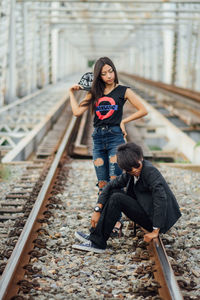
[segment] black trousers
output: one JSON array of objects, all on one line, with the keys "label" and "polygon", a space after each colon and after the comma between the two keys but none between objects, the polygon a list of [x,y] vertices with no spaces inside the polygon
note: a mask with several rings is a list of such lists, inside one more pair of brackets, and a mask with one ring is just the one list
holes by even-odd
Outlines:
[{"label": "black trousers", "polygon": [[153,229],[151,220],[143,209],[138,203],[137,200],[129,196],[122,191],[119,190],[114,192],[110,197],[104,206],[98,223],[95,228],[91,228],[90,239],[92,241],[96,244],[101,248],[105,249],[107,244],[106,241],[108,240],[117,220],[119,220],[120,215],[122,211],[130,220],[135,222],[147,230],[151,232]]}]

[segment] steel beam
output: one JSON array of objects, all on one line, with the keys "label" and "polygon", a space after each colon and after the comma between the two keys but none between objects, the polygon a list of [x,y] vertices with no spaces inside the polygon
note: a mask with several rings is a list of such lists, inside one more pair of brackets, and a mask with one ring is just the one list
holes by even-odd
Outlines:
[{"label": "steel beam", "polygon": [[16,0],[11,0],[10,15],[9,35],[9,59],[8,78],[8,84],[9,88],[7,92],[6,98],[6,102],[9,103],[13,101],[13,99],[16,99],[16,23],[15,14],[16,4]]},{"label": "steel beam", "polygon": [[[99,7],[98,10],[98,12],[107,12],[105,13],[111,12],[118,13],[122,12],[134,14],[143,13],[156,13],[154,14],[161,13],[200,13],[200,10],[196,9],[176,9],[178,8],[170,9],[166,9],[164,8],[160,9],[154,8],[156,9],[136,9],[138,8],[132,9],[133,8],[127,9],[117,9],[103,8]],[[90,8],[85,9],[87,8],[70,7],[72,8],[63,7],[55,8],[55,9],[47,7],[39,7],[35,8],[33,7],[29,7],[29,11],[52,11],[71,12],[82,12],[86,11],[88,12],[92,12],[96,13],[97,12],[97,8],[94,9]]]},{"label": "steel beam", "polygon": [[[112,31],[113,32],[117,31],[119,36],[121,32],[127,31],[125,32],[130,31],[130,33],[136,32],[136,29],[141,29],[141,28],[136,28],[132,26],[129,25],[129,27],[124,26],[118,27],[116,25],[112,27],[110,26],[102,26],[101,29],[104,30],[110,30],[112,35]],[[61,30],[65,30],[66,32],[70,32],[71,35],[73,30],[74,33],[76,30],[80,30],[80,26],[76,27],[74,25],[71,27],[67,26],[67,28],[65,23],[60,23],[56,24],[52,24],[50,25],[54,28],[58,28]],[[147,27],[142,27],[142,29],[142,30],[149,31],[153,32],[158,31],[165,29],[176,30],[176,28],[172,28],[172,25],[167,26],[167,24],[164,24],[163,22],[164,28],[160,27],[148,27],[148,25],[147,23]],[[181,22],[181,25],[183,25],[187,26],[188,24],[189,23],[182,24]],[[83,30],[82,32],[85,34],[85,33]],[[175,24],[174,26],[176,26]],[[99,35],[99,32],[98,33]]]},{"label": "steel beam", "polygon": [[64,3],[62,2],[73,3],[79,3],[83,4],[94,3],[100,4],[105,3],[117,3],[124,4],[128,3],[135,4],[150,4],[148,5],[157,4],[164,4],[168,3],[183,4],[200,4],[200,1],[198,0],[194,1],[182,0],[164,0],[166,1],[158,0],[151,1],[141,0],[133,0],[135,1],[129,0],[104,0],[100,1],[96,0],[88,0],[86,1],[76,0],[37,0],[18,0],[16,1],[20,3],[25,2],[41,2],[48,3],[55,2],[60,3],[58,2]]},{"label": "steel beam", "polygon": [[159,22],[155,23],[137,22],[120,22],[122,23],[116,22],[104,22],[104,24],[101,23],[103,22],[92,22],[88,23],[81,21],[77,22],[70,22],[66,21],[66,22],[58,20],[59,21],[49,22],[49,23],[53,24],[51,25],[58,24],[73,25],[97,25],[97,26],[101,25],[101,28],[104,28],[104,26],[112,26],[110,25],[116,26],[120,26],[118,27],[129,25],[127,26],[137,25],[154,26],[158,26],[162,25],[166,26],[183,25],[188,25],[188,23],[181,23],[177,22],[171,23]]},{"label": "steel beam", "polygon": [[[140,20],[153,21],[151,20],[162,19],[163,21],[166,20],[181,20],[196,21],[200,22],[200,17],[191,17],[173,16],[168,16],[162,15],[164,16],[148,17],[140,17]],[[107,16],[105,18],[105,15],[99,16],[94,16],[96,17],[91,16],[87,15],[89,16],[77,16],[77,19],[84,19],[88,20],[88,24],[92,23],[92,22],[96,23],[95,20],[101,19],[105,20],[106,19],[120,21],[120,19],[122,20],[122,24],[127,24],[123,22],[124,18]],[[60,15],[59,16],[59,21],[63,19],[66,20],[70,20],[70,19],[74,20],[75,18],[74,16]],[[37,18],[45,20],[50,20],[55,17],[52,16],[51,18],[49,15],[43,15],[41,16],[37,16]],[[137,17],[135,20],[134,17],[125,17],[126,19],[131,20],[137,21]],[[136,24],[140,23],[141,22],[136,22]],[[103,26],[102,22],[101,20],[101,23]]]}]

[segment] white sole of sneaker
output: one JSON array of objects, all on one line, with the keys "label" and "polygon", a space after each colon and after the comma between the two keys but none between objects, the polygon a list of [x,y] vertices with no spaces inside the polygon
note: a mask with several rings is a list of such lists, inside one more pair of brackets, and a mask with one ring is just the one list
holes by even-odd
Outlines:
[{"label": "white sole of sneaker", "polygon": [[87,242],[90,240],[83,238],[80,234],[79,236],[78,232],[75,232],[75,236],[79,241],[83,242]]},{"label": "white sole of sneaker", "polygon": [[103,249],[101,249],[90,247],[85,246],[81,245],[75,244],[71,246],[73,247],[71,248],[78,250],[86,251],[91,252],[98,253],[100,254],[105,252],[105,250]]}]

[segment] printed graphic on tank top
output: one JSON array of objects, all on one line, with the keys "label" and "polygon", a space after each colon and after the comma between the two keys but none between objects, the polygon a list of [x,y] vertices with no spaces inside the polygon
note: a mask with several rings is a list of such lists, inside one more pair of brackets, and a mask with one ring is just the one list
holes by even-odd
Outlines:
[{"label": "printed graphic on tank top", "polygon": [[96,102],[94,121],[94,127],[105,126],[105,125],[109,126],[113,126],[120,125],[122,118],[123,111],[123,107],[126,101],[124,97],[126,90],[129,87],[125,86],[119,85],[117,87],[112,90],[109,94],[105,95],[98,99],[97,104]]}]

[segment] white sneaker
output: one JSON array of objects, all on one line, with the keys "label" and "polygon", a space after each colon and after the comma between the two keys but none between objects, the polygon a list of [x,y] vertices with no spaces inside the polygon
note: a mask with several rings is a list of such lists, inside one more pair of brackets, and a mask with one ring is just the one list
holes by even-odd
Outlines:
[{"label": "white sneaker", "polygon": [[76,232],[75,233],[75,237],[80,241],[86,243],[89,241],[89,236],[91,235],[83,233],[79,231],[78,231]]},{"label": "white sneaker", "polygon": [[100,248],[95,244],[91,241],[87,241],[89,242],[81,244],[76,244],[72,245],[72,247],[73,249],[85,251],[97,253],[104,253],[105,251],[105,249],[102,249]]}]

